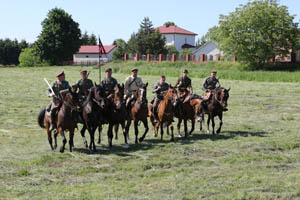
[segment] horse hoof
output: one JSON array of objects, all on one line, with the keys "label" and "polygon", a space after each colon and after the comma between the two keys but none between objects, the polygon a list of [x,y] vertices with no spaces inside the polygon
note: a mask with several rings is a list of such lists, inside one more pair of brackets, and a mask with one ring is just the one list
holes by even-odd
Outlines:
[{"label": "horse hoof", "polygon": [[170,141],[173,142],[175,141],[174,138],[171,138]]},{"label": "horse hoof", "polygon": [[140,137],[142,138],[139,138],[139,142],[141,143],[142,142],[144,138]]},{"label": "horse hoof", "polygon": [[60,151],[60,153],[64,153],[64,148],[61,148]]},{"label": "horse hoof", "polygon": [[156,134],[154,134],[154,137],[158,137],[158,135]]},{"label": "horse hoof", "polygon": [[179,138],[183,137],[179,134],[176,136]]},{"label": "horse hoof", "polygon": [[101,141],[98,141],[97,144],[101,144]]},{"label": "horse hoof", "polygon": [[126,142],[124,145],[125,150],[126,149],[130,148],[129,147],[129,146]]},{"label": "horse hoof", "polygon": [[209,132],[211,131],[207,130],[207,134],[211,133]]}]

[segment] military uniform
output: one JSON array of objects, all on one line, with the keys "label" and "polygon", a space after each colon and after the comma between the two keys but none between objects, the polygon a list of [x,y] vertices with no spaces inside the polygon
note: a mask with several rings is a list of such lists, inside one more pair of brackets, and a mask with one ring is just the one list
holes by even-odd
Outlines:
[{"label": "military uniform", "polygon": [[153,112],[155,116],[156,119],[157,117],[157,109],[160,101],[163,100],[163,93],[161,92],[167,91],[169,88],[169,84],[167,83],[162,83],[162,85],[159,81],[154,87],[152,91],[154,93],[156,93],[156,97],[151,101],[152,107]]},{"label": "military uniform", "polygon": [[176,85],[179,89],[181,92],[187,91],[187,88],[191,88],[192,86],[191,79],[188,77],[183,78],[185,77],[183,77],[179,77],[181,78],[178,78]]},{"label": "military uniform", "polygon": [[101,81],[101,85],[103,86],[104,90],[110,94],[114,94],[114,90],[118,83],[116,79],[112,77],[108,78],[106,78]]},{"label": "military uniform", "polygon": [[79,88],[79,95],[80,97],[84,97],[88,95],[89,91],[89,89],[93,87],[94,85],[92,81],[93,80],[87,79],[80,79],[75,85],[76,88]]},{"label": "military uniform", "polygon": [[125,88],[125,93],[127,96],[131,96],[132,94],[138,90],[138,88],[142,86],[143,84],[142,79],[139,77],[134,78],[133,76],[128,76],[130,77],[126,78],[124,86]]},{"label": "military uniform", "polygon": [[203,85],[203,90],[206,92],[210,91],[208,90],[212,90],[216,89],[218,83],[218,86],[220,86],[219,81],[217,78],[209,77],[208,77],[204,80]]}]

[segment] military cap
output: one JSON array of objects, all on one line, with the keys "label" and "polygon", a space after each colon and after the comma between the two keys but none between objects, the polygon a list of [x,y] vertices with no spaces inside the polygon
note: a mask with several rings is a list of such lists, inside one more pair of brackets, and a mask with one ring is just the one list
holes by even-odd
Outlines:
[{"label": "military cap", "polygon": [[185,69],[184,68],[183,73],[188,73],[188,71],[189,70]]},{"label": "military cap", "polygon": [[212,70],[211,73],[217,73],[217,71],[216,70]]},{"label": "military cap", "polygon": [[87,73],[87,70],[82,70],[80,73],[80,74],[85,73]]},{"label": "military cap", "polygon": [[137,73],[138,69],[136,68],[132,69],[131,72],[132,72],[136,71]]},{"label": "military cap", "polygon": [[105,72],[109,72],[113,70],[111,68],[107,68],[105,71]]},{"label": "military cap", "polygon": [[57,77],[61,77],[59,76],[65,75],[64,71],[60,72],[60,73],[55,76]]}]

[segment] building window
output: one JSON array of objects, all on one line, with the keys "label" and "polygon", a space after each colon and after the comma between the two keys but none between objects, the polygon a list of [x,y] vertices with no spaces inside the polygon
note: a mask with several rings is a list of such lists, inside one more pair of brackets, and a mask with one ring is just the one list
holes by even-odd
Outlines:
[{"label": "building window", "polygon": [[185,38],[185,44],[187,44],[187,38]]},{"label": "building window", "polygon": [[86,54],[86,58],[89,58],[88,54],[87,56]]}]

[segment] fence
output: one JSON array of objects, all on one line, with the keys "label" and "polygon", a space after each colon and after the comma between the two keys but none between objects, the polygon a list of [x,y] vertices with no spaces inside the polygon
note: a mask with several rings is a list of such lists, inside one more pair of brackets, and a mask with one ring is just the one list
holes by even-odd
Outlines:
[{"label": "fence", "polygon": [[[221,59],[221,57],[217,55],[214,56],[212,55],[201,54],[198,56],[193,55],[189,54],[184,55],[180,54],[179,55],[173,54],[165,54],[153,55],[149,54],[145,55],[140,55],[137,53],[136,52],[135,56],[128,57],[130,56],[128,54],[124,54],[124,61],[138,61],[157,62],[161,62],[165,61],[170,62],[201,62],[199,63],[210,61],[220,61]],[[237,61],[236,57],[232,57],[231,59],[234,63],[235,62]]]}]

